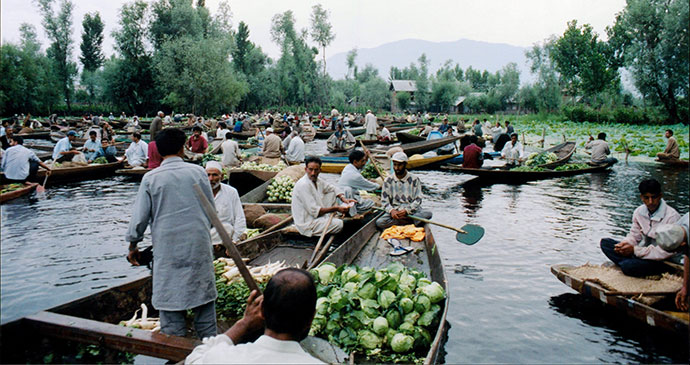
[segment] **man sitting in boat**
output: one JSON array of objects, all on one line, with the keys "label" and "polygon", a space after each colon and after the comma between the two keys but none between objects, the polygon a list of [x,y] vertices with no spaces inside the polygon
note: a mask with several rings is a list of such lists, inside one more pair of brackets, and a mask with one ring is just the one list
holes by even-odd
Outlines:
[{"label": "man sitting in boat", "polygon": [[470,144],[463,149],[463,168],[481,168],[483,161],[483,153],[482,148],[477,145],[478,137],[474,135],[469,136]]},{"label": "man sitting in boat", "polygon": [[225,141],[221,144],[222,156],[222,162],[223,166],[228,167],[237,167],[241,165],[241,154],[238,143],[231,139],[231,134],[228,132],[225,137]]},{"label": "man sitting in boat", "polygon": [[[237,322],[225,333],[206,339],[187,356],[185,363],[190,364],[253,363],[272,364],[297,363],[304,364],[323,363],[304,351],[298,342],[306,338],[316,311],[316,287],[312,276],[302,269],[289,268],[280,271],[269,280],[263,295],[253,290],[249,296],[243,318]],[[248,338],[258,331],[263,331],[263,335],[252,343],[248,343]]]},{"label": "man sitting in boat", "polygon": [[673,135],[673,131],[670,129],[665,130],[665,136],[668,140],[665,150],[663,152],[657,153],[657,158],[660,160],[676,160],[680,158],[680,152],[678,143]]},{"label": "man sitting in boat", "polygon": [[368,180],[362,176],[360,171],[366,164],[368,160],[367,155],[363,152],[359,150],[355,150],[350,153],[349,158],[350,163],[346,165],[341,174],[338,184],[343,190],[346,197],[350,199],[354,199],[357,203],[351,208],[349,212],[351,216],[364,213],[372,208],[374,204],[372,200],[360,198],[359,190],[372,191],[380,188],[380,185]]},{"label": "man sitting in boat", "polygon": [[[221,183],[223,166],[217,161],[208,161],[205,167],[206,172],[213,191],[216,209],[218,214],[218,217],[233,241],[237,242],[246,239],[246,222],[242,204],[238,193],[236,189],[226,184]],[[211,240],[214,245],[223,243],[215,228],[211,228]]]},{"label": "man sitting in boat", "polygon": [[147,143],[141,140],[141,134],[137,132],[132,134],[132,141],[130,145],[125,152],[125,157],[129,165],[133,167],[141,166],[145,166],[148,156],[148,147]]},{"label": "man sitting in boat", "polygon": [[520,161],[524,159],[524,149],[522,144],[518,140],[518,135],[514,132],[510,137],[510,142],[506,143],[501,151],[501,158],[508,160],[508,164],[513,164]]},{"label": "man sitting in boat", "polygon": [[598,134],[596,141],[591,135],[589,138],[589,142],[585,146],[585,150],[591,150],[591,163],[597,165],[612,163],[616,163],[618,160],[612,157],[606,157],[611,154],[608,144],[605,139],[607,134],[602,132]]},{"label": "man sitting in boat", "polygon": [[443,134],[447,133],[449,131],[450,127],[448,123],[448,118],[446,117],[444,117],[442,124],[438,127],[438,131]]},{"label": "man sitting in boat", "polygon": [[74,156],[81,153],[75,149],[72,148],[71,142],[75,140],[77,135],[76,131],[69,131],[66,136],[58,141],[54,147],[52,157],[53,161],[61,163],[67,161],[71,161]]},{"label": "man sitting in boat", "polygon": [[[116,155],[117,151],[116,147],[109,142],[107,138],[101,138],[101,143],[95,155],[94,160],[99,157],[105,157],[109,164],[117,161]],[[149,165],[151,162],[151,154],[152,150],[151,145],[155,146],[155,142],[152,142],[148,147]],[[155,149],[156,153],[157,155],[157,151]]]},{"label": "man sitting in boat", "polygon": [[640,197],[644,204],[639,207],[633,212],[632,225],[628,234],[622,241],[606,238],[601,240],[600,245],[603,252],[609,259],[619,266],[625,275],[640,277],[660,274],[668,270],[668,266],[661,261],[671,258],[675,255],[665,251],[656,244],[656,230],[660,224],[676,223],[680,217],[676,210],[666,204],[662,197],[661,185],[656,179],[645,179],[639,185]]},{"label": "man sitting in boat", "polygon": [[214,139],[223,140],[223,142],[226,138],[226,135],[229,131],[225,122],[219,122],[218,124],[218,128],[216,132],[216,138]]},{"label": "man sitting in boat", "polygon": [[687,312],[689,308],[688,301],[688,292],[690,281],[690,249],[688,245],[690,219],[688,212],[674,224],[663,224],[659,225],[656,231],[656,241],[659,247],[668,252],[676,254],[679,253],[683,255],[684,266],[683,273],[683,283],[681,288],[676,295],[675,300],[676,307],[682,311]]},{"label": "man sitting in boat", "polygon": [[144,174],[132,211],[132,216],[125,239],[130,244],[127,260],[135,266],[139,265],[137,244],[142,240],[149,224],[151,225],[151,237],[154,252],[152,305],[160,312],[161,333],[176,336],[185,336],[187,332],[185,318],[188,309],[194,311],[194,324],[199,339],[217,335],[216,315],[214,302],[217,296],[213,267],[213,252],[210,235],[211,224],[198,201],[193,186],[198,183],[207,199],[213,203],[214,196],[206,173],[202,167],[182,161],[186,136],[182,129],[168,128],[159,132],[156,137],[157,147],[164,160],[161,166]]},{"label": "man sitting in boat", "polygon": [[282,141],[278,135],[274,133],[274,129],[269,127],[264,131],[265,137],[263,142],[262,155],[262,163],[273,165],[277,165],[280,160],[281,156],[284,152]]},{"label": "man sitting in boat", "polygon": [[97,157],[98,152],[101,148],[101,144],[97,137],[97,133],[94,129],[89,132],[89,138],[84,144],[83,149],[84,155],[88,163],[92,163]]},{"label": "man sitting in boat", "polygon": [[305,146],[304,142],[300,136],[296,129],[291,132],[291,140],[287,149],[286,154],[286,159],[290,165],[300,164],[304,161],[305,151]]},{"label": "man sitting in boat", "polygon": [[[339,191],[336,187],[319,178],[322,162],[320,158],[313,156],[308,156],[305,161],[305,168],[306,174],[298,180],[293,189],[291,207],[295,225],[301,234],[308,237],[321,234],[329,220],[326,214],[331,213],[338,213],[347,214],[351,207],[336,205],[336,198],[347,204],[356,203],[355,200],[346,198],[343,192]],[[341,231],[343,227],[343,220],[334,217],[327,229],[326,233],[336,233]]]},{"label": "man sitting in boat", "polygon": [[481,137],[483,136],[482,127],[479,120],[477,119],[474,120],[472,130],[476,136]]},{"label": "man sitting in boat", "polygon": [[[422,185],[420,179],[407,171],[406,167],[408,159],[407,155],[403,152],[396,152],[391,159],[393,163],[394,175],[387,177],[384,182],[382,190],[382,205],[386,212],[380,218],[376,220],[376,226],[381,229],[384,229],[394,225],[405,225],[413,223],[407,215],[415,215],[427,219],[432,218],[432,213],[422,209]],[[421,222],[415,222],[415,224],[421,224]]]},{"label": "man sitting in boat", "polygon": [[379,136],[378,135],[378,140],[383,142],[384,141],[389,141],[392,139],[390,131],[388,130],[386,126],[384,126],[381,128],[381,132]]},{"label": "man sitting in boat", "polygon": [[195,125],[192,130],[193,134],[189,138],[186,145],[193,153],[198,153],[202,154],[206,153],[208,147],[208,143],[206,139],[202,135],[203,129],[199,126]]},{"label": "man sitting in boat", "polygon": [[365,117],[365,121],[364,126],[366,130],[365,139],[369,140],[376,139],[378,126],[376,116],[370,111],[372,110],[367,110],[367,113]]},{"label": "man sitting in boat", "polygon": [[28,179],[35,179],[38,168],[40,166],[47,170],[49,176],[51,169],[47,165],[40,161],[34,152],[23,146],[23,138],[20,136],[13,136],[11,142],[11,147],[6,150],[2,157],[1,168],[4,173],[4,179],[9,183],[23,183]]},{"label": "man sitting in boat", "polygon": [[327,145],[331,145],[334,150],[344,150],[348,147],[346,145],[349,143],[356,143],[355,139],[349,131],[345,130],[342,123],[338,123],[336,127],[336,131],[331,135],[327,141]]}]

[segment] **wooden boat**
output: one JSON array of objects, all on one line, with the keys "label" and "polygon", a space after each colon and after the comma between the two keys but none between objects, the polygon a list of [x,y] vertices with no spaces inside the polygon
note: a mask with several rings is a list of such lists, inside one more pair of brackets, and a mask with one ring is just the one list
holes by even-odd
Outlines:
[{"label": "wooden boat", "polygon": [[421,136],[416,135],[406,132],[396,132],[396,136],[399,141],[404,144],[422,141],[426,141],[426,138]]},{"label": "wooden boat", "polygon": [[232,131],[229,132],[231,135],[233,139],[244,140],[246,140],[256,135],[256,129],[252,129],[252,130],[240,132],[236,132]]},{"label": "wooden boat", "polygon": [[560,166],[568,162],[576,150],[576,146],[575,142],[568,141],[552,147],[543,151],[544,152],[554,153],[558,156],[558,160],[551,163],[539,165],[539,167],[547,169],[552,169],[556,167]]},{"label": "wooden boat", "polygon": [[482,182],[488,182],[519,183],[529,181],[571,176],[587,173],[597,173],[606,171],[615,163],[602,164],[604,165],[593,166],[581,169],[573,170],[556,171],[552,170],[540,171],[512,171],[502,168],[481,168],[477,169],[471,168],[464,168],[458,165],[450,165],[442,166],[443,169],[474,175],[479,177]]},{"label": "wooden boat", "polygon": [[677,315],[675,316],[670,313],[682,313],[662,310],[642,303],[638,301],[633,297],[628,297],[621,295],[611,295],[608,290],[596,283],[591,281],[583,281],[569,274],[566,270],[574,267],[569,265],[553,265],[550,270],[558,279],[581,294],[599,299],[605,304],[617,308],[624,312],[629,316],[646,323],[651,326],[673,331],[687,336],[690,323],[689,323],[686,312],[684,319]]},{"label": "wooden boat", "polygon": [[662,164],[675,167],[688,168],[689,164],[690,166],[690,161],[681,159],[660,159],[656,158],[655,161]]},{"label": "wooden boat", "polygon": [[118,169],[113,172],[117,175],[121,175],[141,178],[145,174],[150,171],[151,171],[151,169],[145,168],[141,169],[135,168],[125,168],[123,169]]},{"label": "wooden boat", "polygon": [[327,150],[332,154],[344,154],[346,155],[350,153],[357,145],[357,143],[347,143],[345,144],[345,148],[338,148],[329,140],[327,143]]},{"label": "wooden boat", "polygon": [[392,124],[386,125],[386,128],[392,133],[404,130],[407,130],[416,126],[416,123],[403,123],[401,124]]},{"label": "wooden boat", "polygon": [[[412,159],[408,161],[407,165],[407,169],[410,170],[429,168],[438,165],[456,157],[461,155],[457,154],[451,155],[444,155],[429,157],[418,159]],[[321,172],[326,173],[341,173],[344,168],[349,162],[323,162],[321,168]]]},{"label": "wooden boat", "polygon": [[[335,131],[336,130],[330,129],[316,129],[315,136],[316,139],[326,139],[330,137]],[[358,127],[356,128],[347,128],[346,130],[350,132],[353,136],[356,136],[364,134],[366,130],[364,127]]]},{"label": "wooden boat", "polygon": [[[89,180],[114,174],[115,170],[121,167],[123,163],[121,160],[117,162],[102,164],[92,164],[85,166],[58,168],[52,169],[50,177],[47,183],[51,185],[53,184],[71,181],[76,181]],[[44,179],[46,172],[44,169],[39,169],[36,176],[40,179]]]},{"label": "wooden boat", "polygon": [[[444,161],[448,164],[453,164],[458,165],[463,163],[464,162],[464,158],[463,154],[460,154],[455,157],[446,161]],[[490,151],[492,152],[483,152],[484,160],[491,160],[500,157],[500,152]]]},{"label": "wooden boat", "polygon": [[[23,184],[25,187],[8,192],[0,194],[0,204],[10,200],[26,195],[32,192],[39,184],[37,183],[28,182]],[[0,186],[0,190],[5,188],[7,186],[5,185]]]},{"label": "wooden boat", "polygon": [[47,131],[36,131],[29,133],[19,133],[13,135],[15,136],[21,137],[24,139],[50,139],[51,137],[51,131],[49,130]]},{"label": "wooden boat", "polygon": [[415,154],[422,154],[429,151],[437,149],[446,145],[451,144],[460,138],[460,136],[451,136],[437,139],[421,141],[412,143],[401,144],[400,146],[407,155],[411,156]]},{"label": "wooden boat", "polygon": [[365,145],[377,145],[375,144],[384,145],[390,145],[395,144],[401,142],[395,139],[394,139],[382,141],[377,139],[359,139],[356,141],[360,141]]}]

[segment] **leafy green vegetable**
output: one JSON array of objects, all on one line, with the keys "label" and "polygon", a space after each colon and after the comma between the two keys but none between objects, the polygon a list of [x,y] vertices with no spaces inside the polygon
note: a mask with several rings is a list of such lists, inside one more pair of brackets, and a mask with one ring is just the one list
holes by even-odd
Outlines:
[{"label": "leafy green vegetable", "polygon": [[414,302],[409,297],[405,297],[400,300],[400,306],[402,309],[404,313],[408,313],[412,311],[414,307]]},{"label": "leafy green vegetable", "polygon": [[378,299],[378,303],[380,304],[383,309],[387,309],[391,304],[395,302],[396,297],[394,293],[388,290],[382,290],[379,295]]},{"label": "leafy green vegetable", "polygon": [[387,319],[383,317],[377,317],[373,322],[373,329],[375,333],[379,335],[383,335],[387,332],[389,327]]},{"label": "leafy green vegetable", "polygon": [[391,347],[393,351],[401,353],[402,352],[406,352],[410,350],[414,344],[414,339],[412,336],[406,335],[402,333],[398,333],[391,339]]},{"label": "leafy green vegetable", "polygon": [[445,292],[443,288],[436,282],[434,282],[429,285],[421,288],[421,292],[425,295],[430,299],[431,303],[437,303],[445,298]]},{"label": "leafy green vegetable", "polygon": [[102,156],[100,157],[99,157],[94,160],[93,159],[93,163],[100,164],[107,164],[108,162],[106,158]]}]

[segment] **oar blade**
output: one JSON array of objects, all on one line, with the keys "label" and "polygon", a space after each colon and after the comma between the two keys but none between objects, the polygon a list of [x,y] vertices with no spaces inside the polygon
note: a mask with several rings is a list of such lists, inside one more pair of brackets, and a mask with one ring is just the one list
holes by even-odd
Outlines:
[{"label": "oar blade", "polygon": [[484,228],[477,225],[467,224],[461,228],[467,233],[457,233],[456,238],[457,241],[467,245],[473,245],[479,241],[483,236],[485,232]]}]

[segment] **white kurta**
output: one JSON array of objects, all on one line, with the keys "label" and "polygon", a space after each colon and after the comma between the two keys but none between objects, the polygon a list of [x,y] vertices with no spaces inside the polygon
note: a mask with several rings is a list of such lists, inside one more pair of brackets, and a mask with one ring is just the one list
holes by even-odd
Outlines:
[{"label": "white kurta", "polygon": [[524,150],[522,145],[520,142],[516,142],[514,146],[510,141],[504,145],[504,147],[501,152],[501,157],[508,159],[520,159],[524,158]]},{"label": "white kurta", "polygon": [[129,165],[134,166],[139,166],[144,165],[148,157],[148,147],[147,143],[140,140],[139,142],[132,142],[125,152]]},{"label": "white kurta", "polygon": [[222,156],[222,164],[227,167],[227,166],[231,166],[235,167],[240,165],[239,157],[241,154],[238,143],[232,140],[226,140],[221,144]]},{"label": "white kurta", "polygon": [[305,146],[303,141],[300,136],[295,136],[292,140],[286,152],[286,157],[289,162],[303,162],[305,155]]},{"label": "white kurta", "polygon": [[[228,233],[234,241],[238,241],[240,237],[246,230],[246,222],[242,205],[239,195],[236,189],[228,185],[221,183],[221,188],[214,198],[216,209],[220,220]],[[212,244],[223,244],[221,239],[215,228],[211,228],[210,232]]]},{"label": "white kurta", "polygon": [[[309,178],[306,174],[293,187],[291,208],[295,224],[300,234],[308,237],[321,234],[328,220],[328,214],[319,217],[320,209],[334,206],[336,201],[336,196],[341,193],[336,187],[318,178],[316,186]],[[335,233],[341,231],[344,223],[341,219],[334,218],[329,227],[328,233]]]},{"label": "white kurta", "polygon": [[364,126],[366,129],[366,134],[376,136],[377,134],[377,129],[378,127],[377,120],[376,116],[371,113],[367,113],[365,117],[365,121]]},{"label": "white kurta", "polygon": [[185,361],[186,364],[219,364],[226,363],[249,364],[253,363],[294,364],[322,364],[322,362],[305,352],[297,341],[281,341],[265,335],[258,338],[255,342],[236,345],[224,334],[213,337],[205,338],[202,344],[196,347],[187,357]]}]

